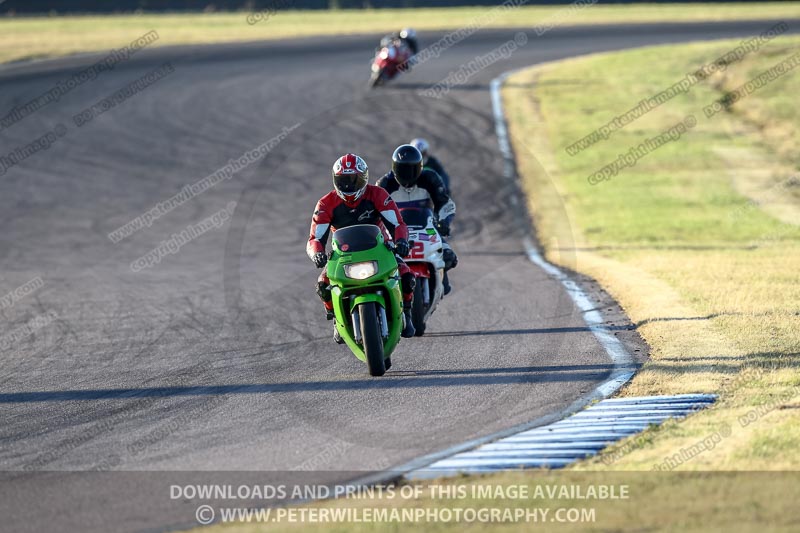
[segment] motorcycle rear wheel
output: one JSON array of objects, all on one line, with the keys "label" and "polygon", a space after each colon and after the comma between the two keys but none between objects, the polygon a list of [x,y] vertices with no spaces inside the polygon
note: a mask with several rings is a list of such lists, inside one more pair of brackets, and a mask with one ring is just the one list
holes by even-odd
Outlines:
[{"label": "motorcycle rear wheel", "polygon": [[415,330],[415,336],[420,337],[424,335],[426,329],[425,316],[427,310],[424,303],[424,290],[423,283],[429,283],[429,280],[423,277],[421,277],[416,280],[416,287],[415,285],[412,307],[412,317]]}]

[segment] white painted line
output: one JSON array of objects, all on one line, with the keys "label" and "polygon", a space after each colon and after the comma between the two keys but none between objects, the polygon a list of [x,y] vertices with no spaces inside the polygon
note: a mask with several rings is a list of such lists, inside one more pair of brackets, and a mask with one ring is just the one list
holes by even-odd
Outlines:
[{"label": "white painted line", "polygon": [[605,443],[612,442],[619,439],[620,434],[607,432],[599,433],[584,432],[579,435],[557,435],[547,436],[543,435],[535,436],[514,436],[503,439],[497,443],[510,444],[515,443],[520,445],[524,444],[553,443],[558,443],[573,446],[576,441],[586,442]]},{"label": "white painted line", "polygon": [[603,404],[632,403],[685,403],[689,402],[702,403],[714,403],[716,400],[716,396],[712,394],[683,394],[675,396],[646,396],[642,397],[614,398],[605,400]]},{"label": "white painted line", "polygon": [[589,418],[627,415],[646,416],[668,414],[680,414],[687,411],[698,410],[698,407],[694,406],[681,408],[665,407],[654,406],[654,407],[631,409],[603,409],[584,413],[580,413],[580,417]]},{"label": "white painted line", "polygon": [[[605,326],[605,322],[585,292],[569,276],[556,266],[545,260],[530,239],[526,239],[524,244],[529,259],[552,277],[560,281],[567,293],[581,312],[588,327],[615,365],[609,378],[594,390],[600,397],[607,397],[615,392],[634,375],[634,359],[624,346]],[[502,100],[501,89],[507,77],[517,71],[509,71],[492,80],[490,86],[495,128],[499,146],[504,159],[504,176],[511,180],[516,180],[516,166],[509,138]]]},{"label": "white painted line", "polygon": [[483,446],[476,451],[464,453],[457,457],[462,458],[486,459],[499,458],[503,459],[514,458],[529,458],[533,457],[556,458],[566,458],[578,456],[594,455],[599,450],[593,449],[547,450],[538,450],[534,453],[526,452],[523,450],[486,450]]},{"label": "white painted line", "polygon": [[537,457],[523,459],[485,459],[466,460],[454,459],[441,461],[435,468],[442,469],[454,468],[455,467],[461,469],[465,467],[470,469],[473,465],[485,467],[490,466],[498,469],[503,468],[520,468],[524,466],[530,467],[534,467],[554,465],[565,465],[574,461],[574,459],[568,459]]},{"label": "white painted line", "polygon": [[[487,473],[494,473],[499,471],[522,470],[526,468],[562,468],[568,465],[572,461],[554,460],[544,461],[537,464],[519,465],[496,464],[481,466],[476,466],[470,469],[470,473],[476,474]],[[451,467],[427,471],[423,476],[423,474],[413,479],[430,479],[444,477],[452,477],[460,475],[463,471],[463,469]]]},{"label": "white painted line", "polygon": [[641,431],[641,428],[647,427],[647,424],[632,424],[622,420],[618,420],[614,423],[599,424],[594,422],[587,422],[564,425],[552,425],[542,429],[539,433],[526,433],[530,435],[537,434],[559,434],[573,433],[577,431],[586,431],[590,429],[597,431]]},{"label": "white painted line", "polygon": [[621,413],[625,413],[629,416],[635,416],[635,413],[639,413],[645,411],[656,411],[660,414],[664,414],[670,411],[683,412],[689,410],[698,410],[707,407],[713,403],[691,404],[674,404],[676,403],[625,405],[623,409],[612,405],[608,406],[603,401],[603,406],[598,408],[589,408],[579,414],[582,416],[596,418],[608,416],[617,416]]},{"label": "white painted line", "polygon": [[554,429],[569,429],[573,430],[590,428],[619,429],[636,429],[640,431],[652,424],[649,422],[631,422],[626,419],[625,421],[615,420],[610,420],[605,422],[601,421],[588,421],[584,420],[580,422],[557,423],[550,426]]},{"label": "white painted line", "polygon": [[[555,427],[560,427],[568,425],[575,425],[579,424],[584,425],[590,422],[600,424],[607,422],[611,422],[619,420],[619,416],[609,416],[591,417],[584,417],[577,420],[573,420],[573,417],[552,425]],[[631,423],[641,423],[645,424],[654,423],[659,423],[673,415],[666,414],[668,415],[648,416],[636,416],[626,417],[626,422]]]},{"label": "white painted line", "polygon": [[577,419],[592,419],[594,415],[600,414],[602,416],[626,416],[630,414],[638,416],[657,416],[665,414],[672,416],[679,416],[688,411],[695,411],[698,409],[685,409],[681,410],[669,409],[653,409],[651,410],[623,411],[599,411],[590,415],[581,413],[580,416],[576,416]]},{"label": "white painted line", "polygon": [[626,435],[636,433],[636,431],[621,432],[604,430],[590,431],[544,435],[541,434],[537,435],[513,436],[502,440],[502,442],[509,443],[515,442],[520,443],[530,443],[543,441],[548,442],[571,442],[578,439],[604,441],[612,442],[618,440]]},{"label": "white painted line", "polygon": [[597,407],[588,409],[586,413],[607,412],[631,412],[656,409],[662,410],[663,409],[682,410],[699,408],[703,408],[714,402],[642,402],[620,403],[604,403],[601,409]]},{"label": "white painted line", "polygon": [[579,428],[582,433],[589,431],[596,431],[594,432],[604,431],[613,432],[638,431],[640,426],[633,426],[623,425],[621,422],[617,424],[600,425],[593,423],[587,423],[574,427],[561,427],[553,425],[519,434],[522,436],[556,435],[575,434]]},{"label": "white painted line", "polygon": [[538,443],[527,446],[502,442],[491,443],[481,446],[480,449],[486,451],[503,451],[507,450],[522,451],[534,451],[557,450],[568,450],[573,449],[578,451],[585,450],[598,450],[605,446],[595,441],[572,441],[569,443]]}]

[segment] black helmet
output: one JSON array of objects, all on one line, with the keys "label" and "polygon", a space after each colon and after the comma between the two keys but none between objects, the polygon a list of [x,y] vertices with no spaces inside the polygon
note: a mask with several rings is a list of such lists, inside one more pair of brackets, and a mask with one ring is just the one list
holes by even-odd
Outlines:
[{"label": "black helmet", "polygon": [[422,156],[419,150],[415,146],[408,144],[397,147],[392,156],[392,168],[395,178],[400,185],[405,188],[411,188],[415,185],[422,171],[423,165]]}]

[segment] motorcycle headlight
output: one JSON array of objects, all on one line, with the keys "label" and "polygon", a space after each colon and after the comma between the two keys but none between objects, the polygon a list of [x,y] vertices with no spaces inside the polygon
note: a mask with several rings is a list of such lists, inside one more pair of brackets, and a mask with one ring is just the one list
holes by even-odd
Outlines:
[{"label": "motorcycle headlight", "polygon": [[344,272],[347,277],[353,279],[363,280],[373,276],[378,272],[378,263],[375,261],[369,261],[365,262],[352,263],[344,265]]}]

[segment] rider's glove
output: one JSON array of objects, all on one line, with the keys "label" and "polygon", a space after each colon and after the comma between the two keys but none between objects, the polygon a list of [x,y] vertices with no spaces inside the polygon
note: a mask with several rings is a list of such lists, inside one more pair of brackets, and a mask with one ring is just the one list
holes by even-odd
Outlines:
[{"label": "rider's glove", "polygon": [[410,250],[409,244],[407,240],[402,238],[395,241],[395,252],[398,256],[402,257],[406,257]]},{"label": "rider's glove", "polygon": [[438,232],[439,232],[441,236],[446,237],[450,236],[450,223],[449,221],[445,219],[446,220],[440,220],[438,223]]},{"label": "rider's glove", "polygon": [[312,258],[312,260],[317,268],[322,268],[326,265],[327,261],[327,255],[323,252],[316,252]]}]

